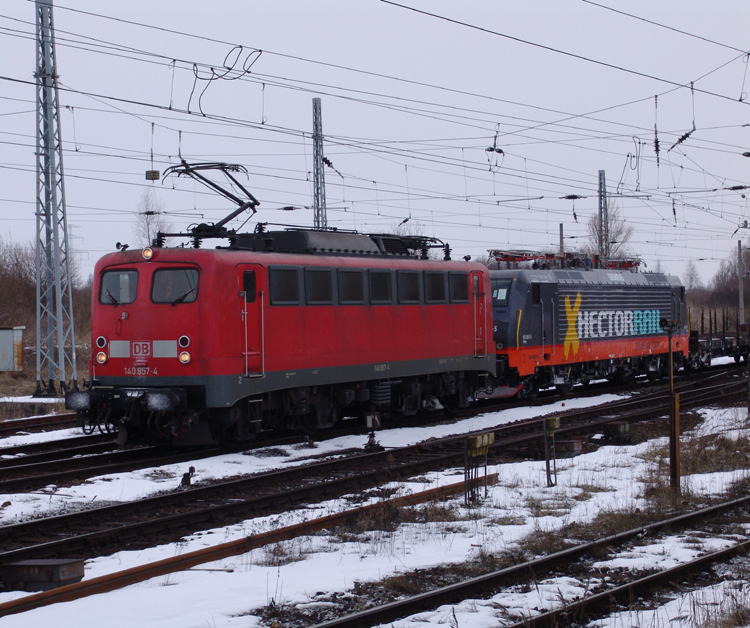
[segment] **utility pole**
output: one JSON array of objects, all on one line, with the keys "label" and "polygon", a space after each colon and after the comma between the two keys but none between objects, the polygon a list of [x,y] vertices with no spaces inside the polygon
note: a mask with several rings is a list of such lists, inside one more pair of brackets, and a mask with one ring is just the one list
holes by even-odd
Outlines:
[{"label": "utility pole", "polygon": [[738,240],[738,267],[739,289],[739,324],[743,326],[745,322],[744,317],[744,298],[743,291],[744,269],[741,240]]},{"label": "utility pole", "polygon": [[599,235],[600,241],[600,248],[599,252],[600,258],[603,261],[609,257],[609,252],[608,213],[606,191],[606,179],[604,170],[599,170],[599,225],[600,231]]},{"label": "utility pole", "polygon": [[72,389],[77,387],[77,381],[72,297],[63,173],[63,163],[59,111],[58,77],[54,39],[52,0],[35,0],[37,23],[37,169],[36,233],[36,309],[37,331],[36,354],[37,380],[35,396],[53,396],[59,393],[55,383],[59,381],[60,393],[65,391],[68,368],[70,368]]},{"label": "utility pole", "polygon": [[559,254],[562,261],[564,258],[564,252],[563,227],[563,223],[559,223]]},{"label": "utility pole", "polygon": [[[744,293],[743,286],[745,273],[742,252],[741,240],[738,240],[738,256],[739,306],[738,315],[739,331],[737,341],[737,350],[741,350],[743,334],[747,337],[747,328],[745,327],[744,310]],[[747,410],[747,420],[750,421],[750,353],[745,353],[744,358],[746,362],[747,370],[748,387]]]},{"label": "utility pole", "polygon": [[323,149],[322,121],[321,110],[321,98],[313,98],[313,159],[314,163],[313,170],[314,196],[314,227],[317,229],[327,229],[326,201],[325,196],[324,158]]},{"label": "utility pole", "polygon": [[677,495],[681,493],[680,480],[680,443],[679,439],[680,427],[679,394],[674,392],[674,368],[672,346],[673,334],[680,329],[680,320],[662,318],[659,322],[661,329],[668,333],[668,345],[669,355],[668,359],[669,377],[669,446],[670,486]]}]

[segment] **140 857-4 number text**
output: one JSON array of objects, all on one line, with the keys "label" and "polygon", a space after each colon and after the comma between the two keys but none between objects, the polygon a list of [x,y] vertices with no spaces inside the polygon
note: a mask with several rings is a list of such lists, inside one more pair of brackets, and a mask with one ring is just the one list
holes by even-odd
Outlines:
[{"label": "140 857-4 number text", "polygon": [[139,376],[158,375],[157,368],[151,369],[151,367],[125,367],[124,369],[125,375],[132,376]]}]

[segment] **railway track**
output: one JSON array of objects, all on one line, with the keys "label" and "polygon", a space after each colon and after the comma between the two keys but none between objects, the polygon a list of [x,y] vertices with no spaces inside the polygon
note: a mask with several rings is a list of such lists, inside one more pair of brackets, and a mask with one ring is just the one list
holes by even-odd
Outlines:
[{"label": "railway track", "polygon": [[[561,571],[567,573],[578,571],[585,574],[589,568],[586,559],[602,560],[602,556],[612,554],[635,540],[645,537],[653,539],[668,529],[672,533],[691,529],[710,518],[715,525],[715,519],[733,511],[740,511],[746,516],[750,503],[750,496],[698,510],[629,530],[589,543],[575,545],[561,551],[457,583],[318,624],[313,628],[362,628],[394,621],[449,604],[456,604],[468,599],[487,599],[507,588],[527,583],[533,586],[546,576]],[[750,540],[743,540],[727,548],[706,554],[672,568],[644,576],[636,571],[625,583],[610,586],[605,584],[591,591],[583,599],[562,604],[554,610],[524,617],[521,622],[504,624],[505,628],[544,628],[586,625],[589,621],[603,617],[617,609],[658,591],[663,595],[665,589],[679,590],[683,588],[683,583],[698,574],[706,575],[706,570],[716,563],[723,563],[738,555],[746,555],[750,549]]]},{"label": "railway track", "polygon": [[0,494],[26,491],[52,484],[63,484],[107,474],[128,472],[148,467],[168,465],[197,460],[225,453],[224,449],[212,448],[189,449],[177,452],[167,447],[146,446],[125,450],[117,450],[117,445],[109,442],[91,444],[17,459],[0,461],[0,468],[4,479],[0,481]]},{"label": "railway track", "polygon": [[[198,448],[179,451],[157,446],[135,448],[119,451],[108,433],[0,449],[0,467],[3,479],[0,483],[0,494],[32,490],[52,484],[63,485],[106,474],[126,472],[153,466],[160,466],[205,458],[239,449]],[[485,402],[481,406],[455,412],[440,411],[432,414],[401,421],[396,426],[423,426],[446,420],[469,417],[488,412],[528,406],[528,401]],[[656,386],[654,393],[641,392],[629,403],[643,410],[651,399],[658,415],[661,386]],[[303,441],[301,436],[259,439],[250,448],[297,443]],[[365,428],[358,423],[351,427],[321,434],[322,439],[332,439],[340,436],[366,433]],[[732,377],[739,369],[722,370],[701,382],[720,381]],[[601,394],[601,390],[592,385],[575,396],[589,396]],[[552,395],[534,402],[535,407],[541,407],[553,400],[560,400],[559,396]],[[576,430],[568,426],[559,433],[569,436],[576,436]],[[682,384],[683,389],[694,385],[694,381]],[[617,407],[626,407],[629,402],[621,402]],[[594,414],[601,414],[601,410],[594,410]],[[615,418],[610,418],[603,423],[611,422]],[[582,419],[586,416],[579,410]]]},{"label": "railway track", "polygon": [[[465,434],[382,452],[366,454],[358,450],[347,457],[175,492],[146,499],[44,518],[0,527],[2,543],[1,562],[62,556],[92,557],[92,550],[104,554],[128,548],[133,549],[176,540],[205,526],[225,525],[256,516],[288,510],[301,503],[311,503],[379,485],[384,481],[439,469],[464,465]],[[664,415],[667,401],[655,394],[636,400],[625,400],[602,407],[567,413],[561,417],[561,433],[578,433],[600,429],[601,425],[616,420],[642,420]],[[495,427],[494,451],[506,454],[514,448],[526,447],[543,439],[543,422],[539,418]],[[725,401],[742,397],[746,392],[746,382],[741,381],[713,385],[710,394]],[[702,390],[684,392],[682,407],[706,403],[708,393]]]},{"label": "railway track", "polygon": [[[744,497],[647,524],[587,543],[575,544],[555,553],[511,566],[356,613],[343,616],[318,624],[313,628],[361,628],[393,621],[468,599],[486,599],[508,588],[538,583],[549,575],[578,573],[589,574],[593,561],[602,561],[604,556],[614,556],[635,544],[654,543],[666,532],[672,535],[688,530],[694,533],[705,521],[709,522],[712,536],[717,537],[716,527],[734,526],[722,533],[737,541],[735,521],[745,521],[750,504],[750,497]],[[310,534],[323,529],[331,530],[379,509],[408,506],[461,493],[461,483],[345,511],[181,555],[102,576],[55,590],[0,604],[0,616],[21,612],[53,603],[72,600],[142,582],[151,578],[189,569],[210,562],[248,552],[252,549]],[[506,628],[542,628],[584,624],[627,606],[637,599],[643,602],[656,593],[663,598],[666,589],[684,590],[684,583],[699,575],[703,581],[710,580],[712,566],[740,555],[748,555],[750,540],[742,539],[727,548],[706,554],[667,570],[649,574],[635,573],[623,583],[621,577],[611,586],[604,578],[580,600],[558,600],[558,608],[526,617],[514,624],[505,624]]]},{"label": "railway track", "polygon": [[77,426],[77,419],[75,413],[65,413],[63,414],[47,415],[23,418],[9,419],[0,422],[0,436],[4,437],[16,434],[20,432],[35,431],[43,431],[53,429],[58,429],[73,428]]},{"label": "railway track", "polygon": [[103,443],[111,443],[111,436],[104,434],[96,434],[88,436],[78,436],[3,447],[0,447],[0,460],[10,460],[23,458],[27,460],[33,456],[48,454],[52,455],[53,460],[55,456],[63,457],[65,452],[82,446]]}]

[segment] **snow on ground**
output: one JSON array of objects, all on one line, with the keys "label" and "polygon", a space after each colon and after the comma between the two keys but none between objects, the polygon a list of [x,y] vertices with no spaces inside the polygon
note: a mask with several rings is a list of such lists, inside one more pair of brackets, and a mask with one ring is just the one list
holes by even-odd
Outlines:
[{"label": "snow on ground", "polygon": [[[590,522],[601,512],[644,507],[644,484],[654,473],[653,448],[666,445],[666,439],[633,446],[606,446],[592,453],[557,462],[557,486],[547,488],[545,462],[528,461],[489,468],[500,476],[484,503],[470,512],[453,499],[457,520],[403,524],[395,532],[373,531],[350,537],[322,535],[300,537],[274,548],[265,548],[111,592],[2,618],[3,628],[50,625],[62,628],[92,625],[150,628],[247,627],[260,625],[252,611],[269,603],[318,604],[318,593],[344,592],[359,581],[375,580],[414,569],[461,562],[476,555],[510,549],[518,540],[534,532],[558,529],[572,522]],[[488,600],[471,600],[395,622],[393,626],[437,626],[451,623],[454,612],[460,628],[495,626],[505,618],[539,613],[558,606],[562,600],[582,595],[597,581],[583,582],[568,576],[546,579],[534,587],[513,587]],[[187,464],[115,475],[96,479],[87,485],[30,495],[0,496],[0,502],[13,502],[2,511],[4,524],[35,512],[56,511],[71,502],[135,499],[178,485]],[[178,543],[86,561],[87,579],[353,507],[344,498],[281,515],[254,519],[238,525],[196,533]],[[724,547],[729,541],[685,533],[615,555],[597,565],[600,569],[666,568],[704,552]],[[228,455],[194,463],[201,479],[298,464],[312,452],[307,447],[291,446],[272,450],[278,454],[270,457]],[[494,413],[450,425],[389,430],[378,433],[379,442],[388,447],[465,430],[476,430],[536,414],[529,408]],[[748,434],[744,409],[704,410],[705,421],[698,431],[734,437]],[[680,617],[693,601],[683,594],[664,608],[664,619],[646,614],[638,625],[625,613],[601,624],[602,628],[625,626],[682,625],[669,620]],[[683,479],[683,490],[698,495],[719,495],[744,472],[706,474]],[[463,480],[462,469],[423,475],[418,482],[391,484],[401,495]],[[314,454],[335,454],[363,444],[363,437],[346,437],[319,444]],[[610,396],[566,402],[566,407],[599,403],[614,398]],[[23,592],[0,593],[0,602],[23,597]],[[289,561],[279,565],[280,552]],[[561,408],[544,407],[545,414]]]},{"label": "snow on ground", "polygon": [[[36,493],[14,495],[0,494],[0,504],[10,501],[11,505],[0,510],[0,525],[5,525],[31,516],[67,508],[76,503],[130,501],[147,497],[159,492],[176,488],[191,465],[195,467],[194,482],[232,477],[242,474],[257,473],[309,463],[311,456],[339,456],[353,449],[361,450],[367,437],[359,435],[343,437],[321,442],[312,450],[305,445],[293,445],[219,456],[207,459],[94,478],[84,484],[59,490],[53,484]],[[377,440],[386,448],[394,448],[420,442],[427,438],[440,438],[465,432],[483,430],[494,426],[537,416],[540,411],[535,408],[525,407],[490,413],[461,421],[428,427],[415,427],[383,430],[377,434]],[[568,400],[545,406],[543,412],[547,413],[602,404],[623,398],[616,395],[603,395],[593,398]],[[62,431],[14,436],[0,440],[0,447],[24,444],[81,434],[75,430]]]}]

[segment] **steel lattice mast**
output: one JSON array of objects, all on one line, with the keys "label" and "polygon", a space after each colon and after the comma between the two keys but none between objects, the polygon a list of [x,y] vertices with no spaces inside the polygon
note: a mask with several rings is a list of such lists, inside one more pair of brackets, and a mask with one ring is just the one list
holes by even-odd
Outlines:
[{"label": "steel lattice mast", "polygon": [[314,167],[313,174],[314,196],[314,227],[317,229],[327,229],[327,223],[325,189],[324,162],[321,107],[321,98],[313,98],[313,154]]},{"label": "steel lattice mast", "polygon": [[610,252],[608,208],[606,186],[606,176],[604,170],[599,170],[599,229],[600,247],[599,254],[601,259],[605,260],[609,258]]},{"label": "steel lattice mast", "polygon": [[[61,393],[65,388],[69,368],[73,388],[77,385],[72,295],[63,175],[63,163],[59,111],[58,79],[55,54],[52,0],[35,0],[37,19],[37,176],[36,237],[37,341],[36,345],[37,395],[50,395],[58,393],[55,382],[59,382]],[[45,384],[43,373],[48,378]]]}]

